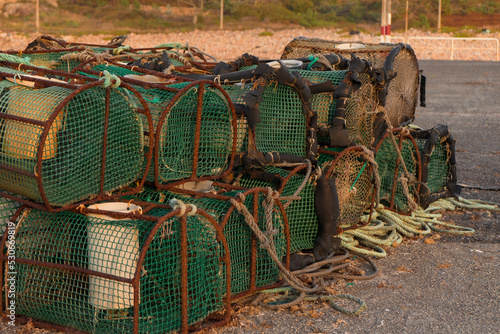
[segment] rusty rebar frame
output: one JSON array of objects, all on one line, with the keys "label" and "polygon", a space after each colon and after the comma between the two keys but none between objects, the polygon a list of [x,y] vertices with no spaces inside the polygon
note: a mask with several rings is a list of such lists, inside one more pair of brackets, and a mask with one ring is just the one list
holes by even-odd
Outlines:
[{"label": "rusty rebar frame", "polygon": [[[158,89],[170,91],[176,93],[166,106],[159,117],[157,126],[154,133],[155,139],[155,144],[153,148],[154,155],[152,159],[154,174],[154,184],[157,189],[166,190],[177,190],[179,185],[188,182],[195,181],[213,180],[225,177],[232,171],[236,154],[236,148],[238,139],[236,111],[230,97],[224,89],[218,83],[208,80],[196,80],[182,78],[174,75],[170,75],[149,70],[140,69],[142,73],[170,79],[175,81],[170,83],[181,82],[189,82],[184,88],[176,88],[170,87],[164,83],[150,83],[130,78],[120,77],[122,81],[141,86],[150,89]],[[181,180],[164,183],[160,180],[159,161],[161,137],[162,129],[165,125],[166,119],[172,109],[188,90],[198,87],[196,115],[195,136],[194,142],[192,172],[190,177]],[[228,169],[217,175],[198,177],[197,172],[201,126],[203,118],[203,94],[207,86],[216,91],[223,96],[230,110],[231,115],[232,137],[232,145],[229,160]],[[79,71],[97,76],[102,75],[102,72],[83,68],[75,69],[75,71]],[[128,65],[117,64],[118,66],[131,69]]]},{"label": "rusty rebar frame", "polygon": [[[237,122],[235,109],[228,94],[224,91],[220,85],[212,81],[206,80],[200,80],[191,83],[182,88],[172,99],[160,116],[155,135],[155,142],[153,162],[155,186],[159,189],[166,190],[173,190],[181,184],[192,181],[196,182],[206,180],[211,180],[223,178],[229,174],[233,168],[236,153],[237,139]],[[165,184],[160,181],[159,161],[162,130],[166,121],[167,116],[182,96],[194,87],[198,87],[195,134],[193,156],[192,172],[190,177],[177,181]],[[199,149],[201,127],[203,112],[203,94],[205,90],[205,86],[209,86],[213,89],[218,90],[224,97],[230,109],[231,115],[231,125],[233,129],[232,134],[232,145],[227,169],[221,173],[216,175],[199,177],[197,173]]]},{"label": "rusty rebar frame", "polygon": [[[4,72],[0,72],[0,77],[6,78],[9,77],[14,79],[18,77],[23,80],[31,81],[43,87],[57,86],[72,89],[72,92],[63,99],[56,107],[49,118],[45,121],[41,121],[33,120],[28,118],[0,113],[0,119],[9,119],[39,126],[43,128],[42,133],[40,136],[37,151],[37,161],[34,173],[30,173],[11,166],[0,164],[0,169],[3,169],[26,176],[34,178],[36,180],[42,201],[42,203],[32,200],[23,198],[0,190],[0,196],[12,199],[28,206],[48,211],[54,212],[72,209],[82,204],[84,205],[104,200],[108,200],[116,197],[116,195],[105,194],[104,190],[105,174],[106,148],[106,140],[108,131],[109,111],[110,87],[106,88],[105,111],[105,123],[103,131],[104,141],[100,180],[100,189],[99,194],[91,199],[81,201],[71,204],[57,207],[51,204],[45,192],[42,177],[42,165],[43,149],[51,127],[56,118],[73,98],[84,91],[102,85],[102,81],[98,79],[86,77],[55,70],[49,70],[31,66],[23,65],[26,69],[35,71],[37,73],[57,75],[71,79],[86,82],[82,85],[78,85],[67,83],[53,82],[49,80],[37,78],[28,75],[22,75]],[[146,102],[136,89],[126,83],[121,83],[119,86],[130,91],[137,97],[143,108],[135,111],[142,114],[147,118],[149,131],[149,142],[153,144],[153,127],[152,120],[149,108]],[[148,150],[144,155],[146,160],[146,166],[143,174],[136,188],[128,188],[128,191],[119,194],[123,196],[136,193],[142,189],[147,178],[152,159],[152,151]],[[13,63],[0,62],[0,64],[15,68],[21,65]]]}]

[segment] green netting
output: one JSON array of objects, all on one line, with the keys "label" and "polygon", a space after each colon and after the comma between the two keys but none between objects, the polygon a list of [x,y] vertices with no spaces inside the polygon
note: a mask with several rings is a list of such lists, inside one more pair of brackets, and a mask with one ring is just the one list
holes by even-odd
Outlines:
[{"label": "green netting", "polygon": [[[114,275],[124,278],[134,278],[139,254],[153,226],[153,222],[140,220],[110,220],[106,216],[92,217],[70,212],[49,213],[31,209],[18,223],[16,233],[16,257],[44,262],[50,267],[16,263],[16,314],[22,315],[92,333],[133,333],[133,289],[131,284],[69,270],[54,268],[49,264],[62,264]],[[168,333],[181,329],[181,264],[180,221],[175,217],[166,221],[157,232],[148,248],[140,272],[139,311],[139,333]],[[223,249],[210,222],[201,216],[187,216],[188,300],[188,324],[194,324],[223,307],[222,298],[226,290],[224,275],[225,267],[221,260]],[[157,209],[152,215],[162,216],[169,212]]]},{"label": "green netting", "polygon": [[[50,205],[65,206],[100,193],[100,182],[105,113],[105,89],[98,87],[90,89],[84,90],[71,99],[57,116],[50,126],[43,150],[41,176],[43,188]],[[122,89],[111,89],[110,96],[109,118],[104,181],[104,192],[111,192],[131,183],[140,177],[144,159],[143,144],[143,127],[138,115],[132,110],[128,99]],[[36,172],[37,152],[44,127],[39,125],[6,119],[2,119],[0,123],[1,142],[0,163],[30,173]],[[55,86],[41,89],[34,89],[16,85],[0,96],[0,110],[9,115],[19,116],[38,121],[47,121],[59,104],[70,94],[72,90]],[[35,178],[11,170],[0,169],[0,188],[37,201],[42,202],[41,192]]]},{"label": "green netting", "polygon": [[[449,181],[450,173],[450,165],[448,153],[450,148],[447,148],[446,143],[441,144],[438,142],[434,147],[430,156],[429,162],[427,166],[427,179],[426,184],[429,189],[431,194],[436,193],[443,191],[446,187]],[[415,138],[419,151],[422,156],[427,140],[425,139],[421,139]]]},{"label": "green netting", "polygon": [[[311,103],[311,107],[317,114],[318,126],[330,124],[334,117],[337,99],[333,98],[331,93],[320,93],[312,96]],[[346,78],[347,71],[314,71],[298,70],[297,72],[307,81],[315,84],[327,81],[331,81],[335,85],[339,84]]]},{"label": "green netting", "polygon": [[320,154],[318,160],[323,172],[327,172],[333,162],[334,158],[339,158],[333,167],[330,178],[334,178],[338,195],[340,211],[339,222],[339,226],[343,228],[351,227],[359,222],[361,217],[372,203],[373,187],[373,179],[372,170],[367,160],[365,155],[361,149],[354,149],[350,150],[344,150],[337,155],[325,154]]},{"label": "green netting", "polygon": [[385,110],[392,126],[396,127],[407,123],[413,121],[418,99],[419,79],[419,67],[417,58],[412,48],[406,44],[372,44],[368,43],[332,41],[315,38],[306,38],[300,37],[293,40],[285,47],[281,59],[288,59],[304,57],[317,53],[324,54],[335,53],[350,59],[352,55],[370,61],[374,68],[386,68],[392,71],[397,76],[388,83],[388,92],[385,104]]},{"label": "green netting", "polygon": [[[252,232],[245,221],[243,216],[234,210],[229,217],[223,231],[228,244],[231,262],[231,290],[232,294],[243,293],[250,289],[251,266]],[[158,191],[151,188],[144,188],[143,192],[126,198],[136,198],[150,202],[167,203],[170,199],[175,198],[181,199],[183,202],[194,204],[198,207],[203,209],[213,216],[216,221],[220,224],[231,206],[230,202],[226,200],[220,200],[208,198],[193,198],[165,191]],[[257,242],[257,257],[256,280],[256,287],[263,287],[274,283],[279,280],[280,274],[279,270],[265,249],[259,246],[259,242]],[[274,236],[274,241],[279,259],[286,255],[286,237],[284,234],[284,225],[283,218],[276,208],[273,212],[273,225],[277,232]],[[263,195],[259,195],[259,202],[258,225],[262,231],[266,231],[264,216],[264,211],[262,207]],[[253,195],[248,195],[244,204],[252,213],[253,201]],[[236,192],[225,193],[229,196],[236,196]]]},{"label": "green netting", "polygon": [[143,73],[133,71],[133,70],[126,68],[117,66],[100,64],[93,67],[92,66],[92,70],[102,72],[106,70],[107,71],[111,74],[113,74],[119,76],[123,76],[132,74],[135,75],[143,75]]},{"label": "green netting", "polygon": [[[347,128],[351,139],[356,141],[359,145],[370,146],[373,139],[373,120],[378,104],[377,92],[368,74],[362,74],[358,76],[361,83],[361,87],[352,93],[347,102],[345,119]],[[335,116],[337,99],[332,97],[332,93],[322,93],[313,95],[311,102],[312,109],[318,114],[318,126],[326,126],[331,123]],[[330,81],[336,86],[346,78],[347,71],[310,71],[300,70],[299,72],[303,78],[312,83],[318,83],[326,81]],[[319,142],[329,144],[329,138],[319,137]]]},{"label": "green netting", "polygon": [[[196,122],[198,98],[198,86],[194,86],[183,94],[170,109],[161,128],[157,129],[160,133],[159,142],[155,144],[160,147],[158,156],[159,182],[165,182],[188,177],[193,174],[193,159],[195,148]],[[199,133],[199,144],[196,177],[219,175],[229,167],[229,158],[232,152],[233,136],[234,130],[232,124],[233,117],[228,102],[218,90],[205,89],[202,99],[201,126]]]},{"label": "green netting", "polygon": [[[317,235],[318,223],[315,206],[315,187],[313,183],[309,181],[297,196],[301,196],[301,200],[296,200],[286,207],[285,211],[288,219],[290,234],[290,252],[294,253],[301,250],[312,249],[314,245],[314,241]],[[257,187],[270,187],[276,191],[280,185],[276,182],[265,181],[245,175],[239,180],[239,184],[244,187],[250,188]],[[304,180],[305,174],[295,174],[288,180],[280,196],[292,196]],[[270,166],[265,166],[265,172],[274,174],[283,178],[288,176],[290,172],[284,169]]]},{"label": "green netting", "polygon": [[297,91],[293,88],[287,85],[281,84],[272,84],[267,87],[262,95],[262,100],[259,105],[261,123],[256,124],[255,131],[255,140],[257,150],[264,153],[273,152],[293,154],[299,156],[306,156],[307,136],[306,119],[302,108],[303,103]]},{"label": "green netting", "polygon": [[[170,109],[166,116],[162,128],[158,129],[160,117],[164,112],[169,104],[176,96],[178,91],[190,84],[189,82],[170,85],[168,87],[176,90],[175,91],[136,85],[134,87],[144,99],[149,106],[155,132],[160,131],[161,135],[159,143],[160,147],[158,159],[159,163],[159,182],[164,183],[174,180],[186,178],[192,175],[193,161],[195,146],[196,121],[198,93],[199,86],[195,86],[184,93]],[[198,164],[196,172],[197,177],[219,175],[229,167],[229,158],[232,152],[233,135],[232,114],[228,102],[220,91],[205,87],[202,104],[200,138],[198,154]],[[118,76],[137,73],[122,67],[98,65],[95,70],[107,70]],[[154,169],[152,165],[148,175],[148,181],[155,182]],[[145,148],[150,149],[149,138],[145,137]],[[148,126],[146,117],[142,116],[144,129]],[[140,101],[136,97],[132,96],[135,105],[140,105]],[[239,135],[242,130],[238,130]]]},{"label": "green netting", "polygon": [[4,232],[7,226],[7,225],[11,220],[11,218],[17,210],[21,205],[20,203],[5,197],[0,197],[0,232]]},{"label": "green netting", "polygon": [[[237,118],[237,134],[238,132],[237,140],[236,153],[238,154],[243,152],[247,152],[248,148],[248,126],[246,118],[242,115]],[[233,85],[224,85],[222,86],[229,96],[233,104],[244,104],[243,98],[245,94],[251,90],[252,85],[246,84],[235,84]]]},{"label": "green netting", "polygon": [[[378,170],[381,182],[380,195],[380,200],[382,204],[389,206],[392,200],[394,210],[402,212],[406,212],[410,209],[408,203],[408,199],[404,192],[403,184],[400,180],[401,176],[405,176],[404,168],[398,158],[397,151],[388,135],[383,141],[376,153],[375,159],[378,165]],[[415,155],[415,148],[411,140],[403,138],[400,151],[407,169],[409,173],[417,178],[417,163]],[[408,190],[411,197],[414,192],[414,185],[408,184]],[[396,139],[399,145],[399,138]],[[398,166],[397,171],[395,166]]]},{"label": "green netting", "polygon": [[33,66],[43,67],[69,72],[81,63],[81,61],[73,59],[61,60],[63,56],[74,53],[74,51],[62,51],[60,52],[53,52],[35,53],[23,54],[22,57],[24,58],[28,58]]}]

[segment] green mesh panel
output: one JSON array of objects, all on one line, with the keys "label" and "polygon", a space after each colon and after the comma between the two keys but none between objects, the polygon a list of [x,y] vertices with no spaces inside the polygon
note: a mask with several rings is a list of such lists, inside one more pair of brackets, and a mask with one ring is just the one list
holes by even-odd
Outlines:
[{"label": "green mesh panel", "polygon": [[[50,263],[58,263],[115,275],[124,278],[134,278],[140,250],[153,226],[152,222],[137,220],[109,220],[105,217],[97,218],[69,212],[53,213],[32,210],[19,222],[16,237],[16,257]],[[16,313],[37,319],[93,333],[131,333],[133,329],[133,289],[130,284],[68,270],[16,263]],[[171,218],[157,231],[147,251],[140,273],[139,316],[139,333],[165,333],[179,330],[181,326],[180,221],[176,218]],[[221,259],[223,252],[212,225],[202,216],[189,216],[187,221],[188,291],[188,323],[193,324],[222,308],[222,297],[225,292],[224,269]],[[157,210],[151,214],[161,216],[168,213],[164,210]]]},{"label": "green mesh panel", "polygon": [[22,54],[23,58],[28,58],[33,66],[43,67],[69,72],[81,63],[81,61],[75,60],[61,60],[62,56],[70,54],[75,53],[74,51],[71,52],[65,51],[61,52],[54,52],[36,53]]},{"label": "green mesh panel", "polygon": [[11,220],[11,218],[17,210],[21,205],[21,203],[12,200],[8,198],[2,197],[0,197],[0,232],[4,232],[8,224]]},{"label": "green mesh panel", "polygon": [[[6,67],[0,67],[0,72],[3,72],[17,74],[26,74],[26,73],[21,71]],[[13,86],[16,84],[7,80],[0,80],[0,87],[8,87]]]},{"label": "green mesh panel", "polygon": [[[430,160],[427,166],[428,172],[428,176],[426,184],[429,188],[431,194],[443,191],[446,187],[449,180],[450,167],[448,153],[448,149],[446,143],[440,144],[441,143],[436,143],[430,157]],[[415,139],[421,155],[422,155],[426,144],[427,140],[423,139]]]},{"label": "green mesh panel", "polygon": [[358,223],[365,210],[369,208],[371,204],[373,191],[372,174],[371,170],[365,157],[361,150],[345,150],[337,155],[325,154],[319,154],[318,162],[325,174],[337,156],[339,157],[332,171],[331,178],[334,178],[339,201],[340,212],[339,219],[339,226],[343,228],[350,227]]},{"label": "green mesh panel", "polygon": [[137,72],[130,70],[130,69],[117,66],[99,64],[93,67],[92,66],[92,70],[97,71],[107,71],[111,74],[113,74],[119,76],[123,76],[131,74],[136,75],[144,75],[141,73]]},{"label": "green mesh panel", "polygon": [[[105,109],[105,90],[99,86],[82,92],[71,99],[54,120],[46,138],[42,158],[42,182],[49,204],[56,206],[64,206],[84,199],[99,193],[103,144]],[[130,107],[130,103],[121,89],[112,89],[110,96],[110,108],[104,181],[104,192],[111,192],[129,184],[139,178],[144,158],[143,145],[143,129],[139,118]],[[2,120],[0,124],[1,142],[0,163],[34,174],[37,161],[37,152],[43,128],[37,125],[10,120]],[[46,121],[60,102],[70,94],[71,90],[55,86],[41,89],[33,89],[22,86],[14,86],[0,97],[0,109],[6,113],[40,121]],[[0,172],[0,188],[37,201],[43,201],[35,178],[11,171],[2,168]]]},{"label": "green mesh panel", "polygon": [[[290,234],[290,252],[294,253],[301,250],[312,249],[314,245],[314,241],[317,234],[318,222],[315,207],[315,186],[309,181],[298,195],[302,199],[293,201],[285,210],[288,219]],[[289,179],[282,192],[281,196],[292,196],[304,180],[305,174],[295,174]],[[270,187],[276,190],[279,186],[278,184],[245,176],[240,179],[240,185],[247,188],[258,187]],[[265,166],[265,172],[276,174],[283,178],[289,175],[290,172],[284,169],[270,166]]]},{"label": "green mesh panel", "polygon": [[[167,115],[160,130],[160,138],[157,144],[160,148],[158,157],[160,183],[188,177],[193,173],[193,158],[195,145],[196,120],[198,97],[198,90],[196,86],[187,91],[180,97]],[[202,106],[201,125],[199,141],[198,162],[196,172],[197,177],[221,174],[228,166],[228,158],[231,152],[233,131],[232,124],[232,116],[227,102],[219,92],[206,89],[203,95]]]},{"label": "green mesh panel", "polygon": [[262,100],[259,105],[261,122],[256,124],[255,135],[256,147],[258,151],[266,153],[270,152],[287,153],[302,156],[306,156],[306,144],[307,140],[306,125],[306,119],[303,112],[302,101],[297,91],[288,85],[272,84],[267,87],[262,95]]},{"label": "green mesh panel", "polygon": [[[231,262],[231,293],[235,294],[248,291],[250,287],[251,263],[251,248],[252,232],[246,223],[243,216],[234,210],[228,219],[223,231],[228,244]],[[136,198],[147,201],[152,202],[168,203],[169,199],[176,198],[180,199],[184,202],[194,204],[198,207],[203,209],[213,216],[215,220],[221,223],[224,217],[231,206],[229,201],[206,198],[193,198],[171,193],[166,191],[157,191],[151,188],[144,188],[143,192],[127,198]],[[280,274],[279,270],[265,249],[257,246],[257,256],[256,287],[262,287],[278,282]],[[280,258],[286,255],[286,237],[284,234],[284,226],[283,219],[278,210],[273,210],[273,226],[279,232],[273,237],[278,256]],[[259,206],[258,223],[261,230],[265,231],[264,211],[262,207],[262,194],[259,198]],[[252,196],[249,195],[244,202],[245,206],[252,212],[253,202]],[[236,196],[236,191],[225,195]]]},{"label": "green mesh panel", "polygon": [[[312,95],[311,104],[312,108],[317,114],[318,126],[323,125],[328,125],[334,119],[337,99],[333,98],[331,93],[321,93]],[[305,79],[313,84],[330,81],[335,85],[340,84],[345,78],[347,71],[314,71],[298,70],[297,72]]]},{"label": "green mesh panel", "polygon": [[[238,117],[237,122],[237,131],[238,135],[237,140],[236,154],[248,151],[248,126],[246,118],[243,115]],[[236,84],[232,85],[224,85],[222,86],[229,96],[233,104],[244,104],[243,98],[251,89],[253,85],[247,84]]]},{"label": "green mesh panel", "polygon": [[[404,193],[402,183],[398,181],[401,176],[404,175],[404,170],[400,162],[396,174],[396,166],[398,159],[397,151],[389,137],[386,137],[381,144],[376,154],[376,160],[381,183],[380,194],[380,199],[381,203],[388,206],[393,198],[394,210],[404,212],[409,211],[408,200]],[[404,139],[401,148],[401,153],[409,173],[416,177],[417,169],[417,163],[415,159],[415,148],[411,140]],[[414,191],[413,186],[409,185],[408,186],[411,195]],[[393,187],[396,182],[396,186],[394,195],[392,197]],[[396,138],[396,142],[399,142],[399,138]]]}]

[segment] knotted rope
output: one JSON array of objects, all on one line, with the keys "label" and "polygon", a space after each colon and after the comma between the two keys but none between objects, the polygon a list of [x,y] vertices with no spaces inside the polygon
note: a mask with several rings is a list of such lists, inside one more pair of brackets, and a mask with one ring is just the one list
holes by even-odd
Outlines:
[{"label": "knotted rope", "polygon": [[[180,212],[175,216],[180,217],[181,217],[185,215],[192,216],[196,215],[197,211],[197,207],[193,204],[186,204],[180,200],[174,198],[169,201],[169,204],[172,208],[174,210],[180,209]],[[188,212],[186,211],[189,206],[192,209]]]},{"label": "knotted rope", "polygon": [[102,72],[104,76],[99,79],[99,80],[103,81],[103,87],[106,88],[110,87],[113,88],[117,88],[120,86],[121,82],[120,78],[117,76],[113,74],[111,74],[106,70]]},{"label": "knotted rope", "polygon": [[253,216],[248,209],[243,203],[245,200],[245,195],[239,192],[237,196],[240,201],[233,198],[230,202],[240,214],[244,216],[245,221],[260,242],[262,247],[267,250],[269,254],[283,275],[283,277],[288,284],[297,290],[306,293],[313,293],[318,291],[322,288],[319,286],[309,287],[305,286],[303,282],[292,274],[282,263],[277,254],[273,239],[273,236],[276,232],[273,227],[272,216],[272,211],[275,199],[279,197],[278,193],[269,188],[267,197],[263,202],[266,215],[266,233],[263,233],[260,229]]}]

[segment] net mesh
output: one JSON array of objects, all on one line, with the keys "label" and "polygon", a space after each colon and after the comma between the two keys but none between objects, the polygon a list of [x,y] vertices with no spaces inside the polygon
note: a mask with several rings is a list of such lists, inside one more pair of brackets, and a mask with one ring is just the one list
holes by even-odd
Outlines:
[{"label": "net mesh", "polygon": [[[223,232],[229,248],[231,268],[231,294],[246,293],[251,287],[251,277],[252,273],[251,264],[252,240],[252,232],[242,216],[235,209],[229,216],[224,226]],[[166,191],[160,191],[147,187],[140,193],[126,198],[135,198],[154,203],[164,203],[173,198],[182,198],[182,202],[193,204],[211,214],[220,224],[224,219],[232,205],[229,201],[210,198],[192,198]],[[255,281],[255,287],[262,287],[278,282],[280,275],[279,270],[266,250],[259,246],[259,242],[257,242]],[[286,236],[284,232],[284,222],[279,210],[275,209],[272,217],[274,229],[278,232],[273,237],[279,259],[286,255]],[[261,231],[266,231],[264,211],[262,207],[263,195],[259,196],[258,224]],[[253,200],[253,195],[247,195],[244,205],[252,212]],[[225,195],[236,197],[237,192],[230,192]]]},{"label": "net mesh", "polygon": [[[329,177],[335,179],[335,183],[338,196],[340,209],[339,224],[340,228],[352,228],[359,222],[361,217],[372,204],[373,194],[374,190],[373,185],[373,172],[370,163],[367,159],[365,153],[360,149],[347,149],[339,153],[331,154],[335,151],[321,154],[318,162],[324,172],[328,172],[329,168],[332,166],[331,173]],[[334,160],[339,157],[333,166]]]},{"label": "net mesh", "polygon": [[[376,153],[375,159],[378,165],[378,170],[381,182],[380,193],[380,202],[385,205],[390,207],[396,211],[401,212],[406,212],[410,211],[409,201],[404,189],[405,185],[401,180],[402,175],[406,177],[404,169],[391,139],[387,135],[380,144]],[[396,140],[400,147],[400,151],[409,174],[413,175],[414,179],[418,179],[418,162],[416,158],[416,152],[418,149],[409,138],[400,139],[399,136]],[[413,185],[408,182],[407,186],[409,195],[413,197],[416,190]]]},{"label": "net mesh", "polygon": [[[317,234],[318,226],[318,220],[315,207],[315,185],[309,180],[297,195],[302,199],[292,201],[285,210],[288,219],[290,234],[290,252],[294,253],[301,250],[312,249],[314,245],[314,241]],[[247,188],[260,187],[270,187],[275,190],[278,190],[281,184],[278,182],[273,182],[251,177],[248,175],[243,175],[239,181],[240,185]],[[292,196],[300,186],[305,178],[305,174],[299,173],[293,174],[285,185],[281,194],[282,197]],[[272,166],[267,166],[263,169],[266,173],[270,173],[276,175],[282,179],[290,175],[290,171],[285,169]]]},{"label": "net mesh", "polygon": [[[131,284],[70,270],[51,267],[50,264],[62,264],[127,278],[134,278],[140,249],[145,246],[145,241],[153,226],[152,222],[140,220],[110,220],[106,216],[94,217],[70,212],[50,213],[30,209],[18,224],[16,232],[16,257],[20,258],[41,261],[49,267],[22,263],[16,263],[16,313],[92,333],[133,333],[133,289]],[[155,234],[147,250],[140,272],[139,313],[139,332],[162,333],[179,330],[181,326],[180,220],[175,217],[166,221]],[[224,265],[221,261],[223,250],[212,225],[203,216],[187,216],[188,299],[188,324],[194,324],[223,307],[222,298],[225,292]],[[168,212],[164,209],[157,209],[150,213],[160,217]]]},{"label": "net mesh", "polygon": [[5,197],[0,197],[0,231],[3,233],[6,229],[8,225],[8,224],[11,220],[11,218],[17,210],[18,209],[20,208],[21,204],[18,202]]},{"label": "net mesh", "polygon": [[[135,84],[134,87],[146,102],[151,114],[154,132],[160,132],[158,155],[158,183],[164,183],[189,177],[193,174],[193,167],[195,151],[196,119],[200,85],[196,85],[181,93],[178,91],[188,86],[190,82],[169,85],[164,89]],[[234,131],[232,122],[233,116],[228,102],[221,92],[216,89],[205,86],[201,106],[201,127],[199,131],[199,141],[196,173],[197,177],[219,175],[229,167],[229,159],[232,154],[233,137]],[[112,66],[96,65],[93,69],[98,71],[105,70],[118,76],[123,76],[129,74],[139,74],[127,68]],[[155,172],[152,165],[147,178],[149,182],[156,182]],[[130,97],[135,105],[140,105],[140,102],[135,95]],[[147,150],[151,147],[148,137],[145,137],[145,146]],[[148,126],[146,117],[142,116],[144,129]],[[161,117],[165,112],[164,121],[159,129]],[[175,103],[167,109],[173,98],[177,99]],[[242,120],[239,120],[237,124],[241,124]],[[237,133],[241,134],[239,128]]]},{"label": "net mesh", "polygon": [[267,87],[262,95],[262,100],[259,105],[260,116],[261,122],[256,124],[255,131],[255,142],[257,150],[264,153],[273,152],[293,154],[299,156],[305,156],[307,140],[306,119],[303,112],[302,101],[297,91],[293,88],[287,85],[281,84],[272,84]]},{"label": "net mesh", "polygon": [[[286,45],[281,57],[283,59],[289,59],[306,57],[312,54],[324,54],[335,53],[350,59],[352,55],[370,61],[374,68],[380,68],[386,66],[391,68],[396,77],[389,82],[385,108],[392,126],[396,127],[413,121],[417,104],[419,83],[419,68],[418,61],[413,50],[409,45],[401,44],[374,44],[355,42],[355,43],[325,40],[316,38],[296,38]],[[394,48],[399,48],[399,51],[389,56]]]},{"label": "net mesh", "polygon": [[[196,126],[198,95],[198,86],[194,86],[185,92],[176,102],[169,111],[162,126],[158,129],[160,133],[158,162],[159,178],[163,182],[189,177],[193,172],[193,159],[195,147]],[[199,131],[199,141],[196,177],[219,175],[229,167],[229,157],[232,153],[233,136],[234,130],[232,124],[233,117],[228,102],[218,91],[206,89],[202,97],[201,124]]]},{"label": "net mesh", "polygon": [[[63,206],[82,200],[100,192],[101,163],[103,154],[103,140],[105,113],[105,88],[95,87],[83,91],[70,99],[51,125],[44,143],[42,158],[41,178],[45,194],[50,205]],[[143,128],[138,116],[131,108],[130,103],[122,89],[113,89],[110,93],[109,119],[104,181],[104,192],[111,192],[129,184],[139,178],[144,159],[143,144]],[[44,126],[11,119],[3,119],[0,123],[1,142],[0,163],[30,173],[36,172],[37,152]],[[34,89],[15,84],[0,96],[0,110],[6,114],[38,121],[47,121],[57,107],[72,91],[68,89],[54,86],[40,89]],[[35,178],[3,168],[0,172],[0,188],[39,202],[43,200]]]},{"label": "net mesh", "polygon": [[[243,114],[237,118],[237,139],[236,152],[237,154],[247,152],[248,148],[248,124],[245,116]],[[233,85],[224,85],[222,86],[229,96],[233,104],[244,104],[243,98],[245,94],[249,92],[252,86],[248,84],[235,84]]]},{"label": "net mesh", "polygon": [[[449,180],[450,171],[450,167],[449,154],[450,150],[447,143],[446,142],[442,143],[437,143],[434,148],[430,156],[429,162],[427,166],[427,179],[426,184],[429,189],[431,194],[439,192],[445,190]],[[427,141],[424,139],[415,139],[420,152],[422,154],[425,147]]]}]

